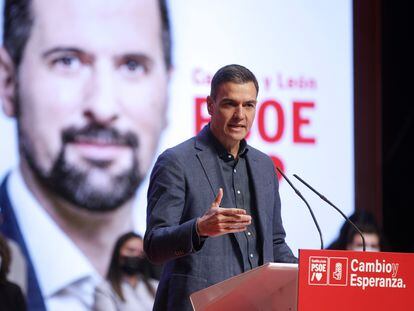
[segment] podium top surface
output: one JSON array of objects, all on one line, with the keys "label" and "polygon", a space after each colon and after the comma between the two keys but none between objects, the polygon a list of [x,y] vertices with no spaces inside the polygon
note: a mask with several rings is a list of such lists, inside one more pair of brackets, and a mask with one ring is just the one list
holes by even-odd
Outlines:
[{"label": "podium top surface", "polygon": [[274,263],[268,263],[266,264],[194,293],[190,297],[194,310],[200,311],[219,310],[279,310],[274,308],[276,301],[279,307],[283,305],[287,306],[280,310],[296,310],[296,305],[298,269],[298,264]]}]

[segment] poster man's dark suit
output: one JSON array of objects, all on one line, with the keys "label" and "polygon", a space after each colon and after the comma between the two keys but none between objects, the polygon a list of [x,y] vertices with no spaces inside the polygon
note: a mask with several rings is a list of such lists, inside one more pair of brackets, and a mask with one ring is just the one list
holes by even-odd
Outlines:
[{"label": "poster man's dark suit", "polygon": [[35,310],[37,311],[46,310],[45,306],[38,282],[27,248],[26,244],[20,229],[7,192],[7,183],[8,177],[6,177],[2,183],[0,189],[0,209],[2,222],[0,226],[0,230],[6,237],[15,241],[20,247],[26,259],[28,277],[27,302],[29,310]]},{"label": "poster man's dark suit", "polygon": [[[224,180],[217,152],[212,143],[209,128],[207,125],[197,136],[173,148],[166,150],[158,159],[152,171],[148,193],[147,228],[144,244],[145,251],[151,260],[157,262],[167,262],[159,286],[153,310],[191,310],[189,294],[249,270],[244,265],[242,250],[238,244],[243,237],[243,233],[230,234],[199,240],[195,230],[196,219],[204,214],[212,204],[220,187],[225,188],[221,207],[231,207],[230,191],[224,187]],[[263,262],[298,262],[285,242],[285,233],[281,218],[281,210],[277,179],[272,161],[268,156],[250,146],[246,157],[254,194],[258,218],[257,230],[260,235],[261,249]]]}]

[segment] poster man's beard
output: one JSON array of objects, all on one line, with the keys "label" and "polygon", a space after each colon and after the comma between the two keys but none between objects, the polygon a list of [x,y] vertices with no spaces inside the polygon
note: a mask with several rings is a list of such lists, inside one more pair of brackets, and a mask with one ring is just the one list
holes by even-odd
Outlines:
[{"label": "poster man's beard", "polygon": [[[85,210],[96,212],[111,211],[116,209],[133,197],[143,178],[139,171],[139,164],[136,155],[138,144],[137,136],[131,133],[121,134],[113,129],[103,128],[97,125],[91,125],[80,130],[71,128],[64,131],[62,138],[63,144],[58,156],[53,165],[51,170],[46,172],[38,165],[38,161],[35,158],[31,142],[27,141],[26,137],[19,128],[20,144],[23,154],[34,173],[41,183],[57,195],[61,197],[75,206]],[[81,169],[74,163],[68,163],[65,154],[65,147],[67,143],[74,142],[80,137],[83,139],[103,139],[114,144],[127,145],[132,149],[131,163],[131,167],[116,175],[107,177],[108,181],[105,187],[100,187],[90,182],[91,174],[104,174],[104,170],[108,163],[100,161],[90,163],[89,169]]]}]

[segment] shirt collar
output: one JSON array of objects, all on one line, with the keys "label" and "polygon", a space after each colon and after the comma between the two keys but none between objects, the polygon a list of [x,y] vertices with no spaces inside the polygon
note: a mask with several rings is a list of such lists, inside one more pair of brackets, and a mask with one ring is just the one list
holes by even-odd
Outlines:
[{"label": "shirt collar", "polygon": [[[225,161],[233,160],[234,158],[233,157],[225,148],[216,137],[215,137],[210,128],[210,123],[208,126],[209,132],[208,130],[208,135],[209,139],[218,153],[219,157]],[[249,149],[247,143],[245,139],[241,139],[239,147],[238,154],[239,157],[245,157]]]},{"label": "shirt collar", "polygon": [[86,280],[95,285],[102,280],[102,278],[86,257],[68,236],[61,229],[41,206],[27,187],[24,181],[20,170],[14,170],[10,176],[10,180],[8,184],[8,190],[13,208],[30,255],[43,296],[47,299],[72,285]]}]

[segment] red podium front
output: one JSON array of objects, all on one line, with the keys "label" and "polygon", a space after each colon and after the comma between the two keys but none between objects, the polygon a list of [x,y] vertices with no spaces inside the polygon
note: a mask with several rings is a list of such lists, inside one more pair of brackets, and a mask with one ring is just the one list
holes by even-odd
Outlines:
[{"label": "red podium front", "polygon": [[414,310],[414,254],[369,252],[314,250],[299,250],[299,272],[298,311],[319,310],[317,311],[330,310]]}]

